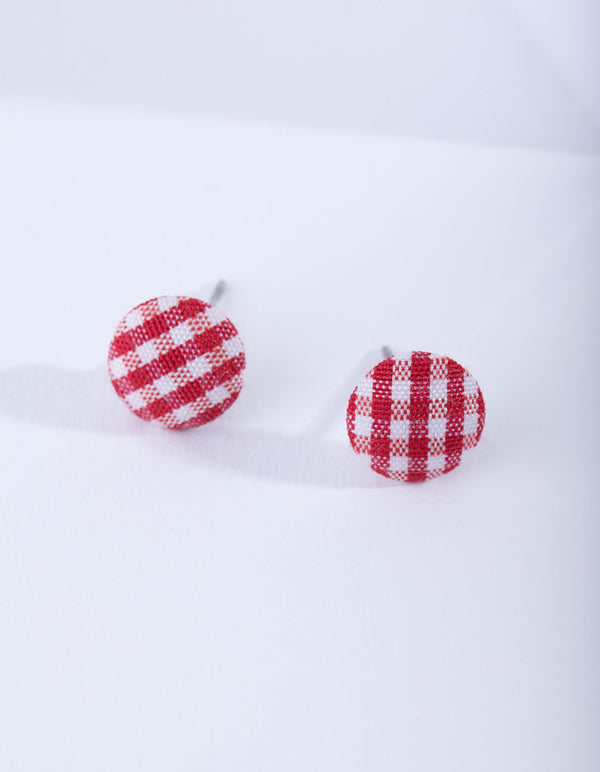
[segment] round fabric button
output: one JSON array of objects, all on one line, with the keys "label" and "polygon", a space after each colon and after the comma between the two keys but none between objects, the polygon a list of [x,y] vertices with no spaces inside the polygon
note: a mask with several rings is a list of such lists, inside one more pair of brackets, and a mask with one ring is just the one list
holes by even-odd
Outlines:
[{"label": "round fabric button", "polygon": [[405,356],[389,357],[370,370],[357,386],[350,397],[347,410],[347,428],[351,445],[357,453],[367,456],[373,470],[391,479],[407,481],[422,481],[440,476],[458,466],[465,454],[479,442],[485,420],[485,406],[481,390],[470,372],[451,358],[423,352],[413,352]]},{"label": "round fabric button", "polygon": [[108,364],[109,374],[116,392],[137,416],[172,429],[197,427],[214,419],[227,410],[237,398],[243,386],[242,373],[245,367],[245,355],[243,345],[236,328],[220,310],[198,299],[180,296],[162,296],[147,301],[135,307],[120,321],[110,346]]}]

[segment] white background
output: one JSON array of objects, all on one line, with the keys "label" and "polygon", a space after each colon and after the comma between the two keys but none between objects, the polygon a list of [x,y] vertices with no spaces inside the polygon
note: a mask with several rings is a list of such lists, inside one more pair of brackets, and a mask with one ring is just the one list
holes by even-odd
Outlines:
[{"label": "white background", "polygon": [[[597,5],[590,2],[333,2],[110,2],[4,3],[0,28],[0,190],[2,275],[0,391],[0,770],[378,771],[505,770],[591,772],[598,768],[599,671],[597,438],[598,270],[600,187]],[[104,368],[113,327],[130,307],[157,294],[186,293],[206,298],[220,276],[231,282],[223,305],[245,340],[248,358],[246,386],[233,408],[212,426],[171,434],[138,421],[114,396]],[[480,445],[452,475],[421,485],[395,484],[374,474],[351,452],[343,429],[346,397],[382,343],[450,354],[472,370],[486,397],[488,419]]]}]

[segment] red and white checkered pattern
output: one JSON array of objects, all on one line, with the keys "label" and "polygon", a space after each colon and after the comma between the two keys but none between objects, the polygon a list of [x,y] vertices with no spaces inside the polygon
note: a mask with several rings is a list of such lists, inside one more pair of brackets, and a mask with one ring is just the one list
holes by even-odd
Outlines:
[{"label": "red and white checkered pattern", "polygon": [[198,299],[178,296],[161,296],[136,306],[121,321],[110,346],[108,365],[110,378],[117,393],[137,416],[172,429],[197,427],[216,418],[231,406],[238,396],[243,385],[242,372],[245,367],[245,355],[242,342],[234,325],[216,308]]},{"label": "red and white checkered pattern", "polygon": [[347,426],[350,442],[357,453],[368,456],[373,470],[389,478],[406,481],[421,481],[437,477],[454,469],[460,462],[464,454],[478,443],[485,421],[485,405],[480,388],[469,372],[452,359],[423,352],[413,352],[405,356],[386,358],[365,376],[352,393],[347,407]]}]

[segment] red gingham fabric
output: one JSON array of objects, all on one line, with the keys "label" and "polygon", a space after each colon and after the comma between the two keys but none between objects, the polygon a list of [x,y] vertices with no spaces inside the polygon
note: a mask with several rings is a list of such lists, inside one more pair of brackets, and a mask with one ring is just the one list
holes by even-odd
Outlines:
[{"label": "red gingham fabric", "polygon": [[368,456],[372,470],[392,479],[407,481],[421,481],[437,477],[454,469],[461,462],[462,456],[479,442],[485,420],[485,406],[481,390],[471,374],[453,359],[424,352],[413,352],[405,356],[387,358],[367,373],[350,396],[347,411],[347,430],[352,447],[358,453]]},{"label": "red gingham fabric", "polygon": [[120,322],[110,346],[108,364],[110,378],[117,393],[137,416],[171,429],[180,429],[200,426],[216,418],[231,406],[238,396],[243,385],[242,372],[245,367],[245,355],[242,342],[234,325],[216,308],[198,299],[179,296],[161,296],[134,307]]}]

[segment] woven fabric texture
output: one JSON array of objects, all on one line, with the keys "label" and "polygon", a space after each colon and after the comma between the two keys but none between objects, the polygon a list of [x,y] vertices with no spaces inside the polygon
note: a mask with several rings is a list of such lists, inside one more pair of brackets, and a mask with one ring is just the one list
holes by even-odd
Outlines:
[{"label": "woven fabric texture", "polygon": [[237,398],[243,386],[242,373],[245,367],[245,355],[243,345],[236,328],[218,309],[198,299],[179,296],[161,296],[134,307],[120,322],[110,346],[108,364],[109,374],[116,392],[137,416],[171,429],[191,428],[207,423],[225,412]]},{"label": "woven fabric texture", "polygon": [[367,373],[350,396],[347,411],[347,428],[350,441],[355,452],[368,456],[372,470],[392,479],[407,481],[422,481],[440,476],[458,466],[464,455],[478,443],[485,423],[485,406],[481,390],[471,374],[453,359],[424,352],[413,352],[405,356],[387,358]]}]

